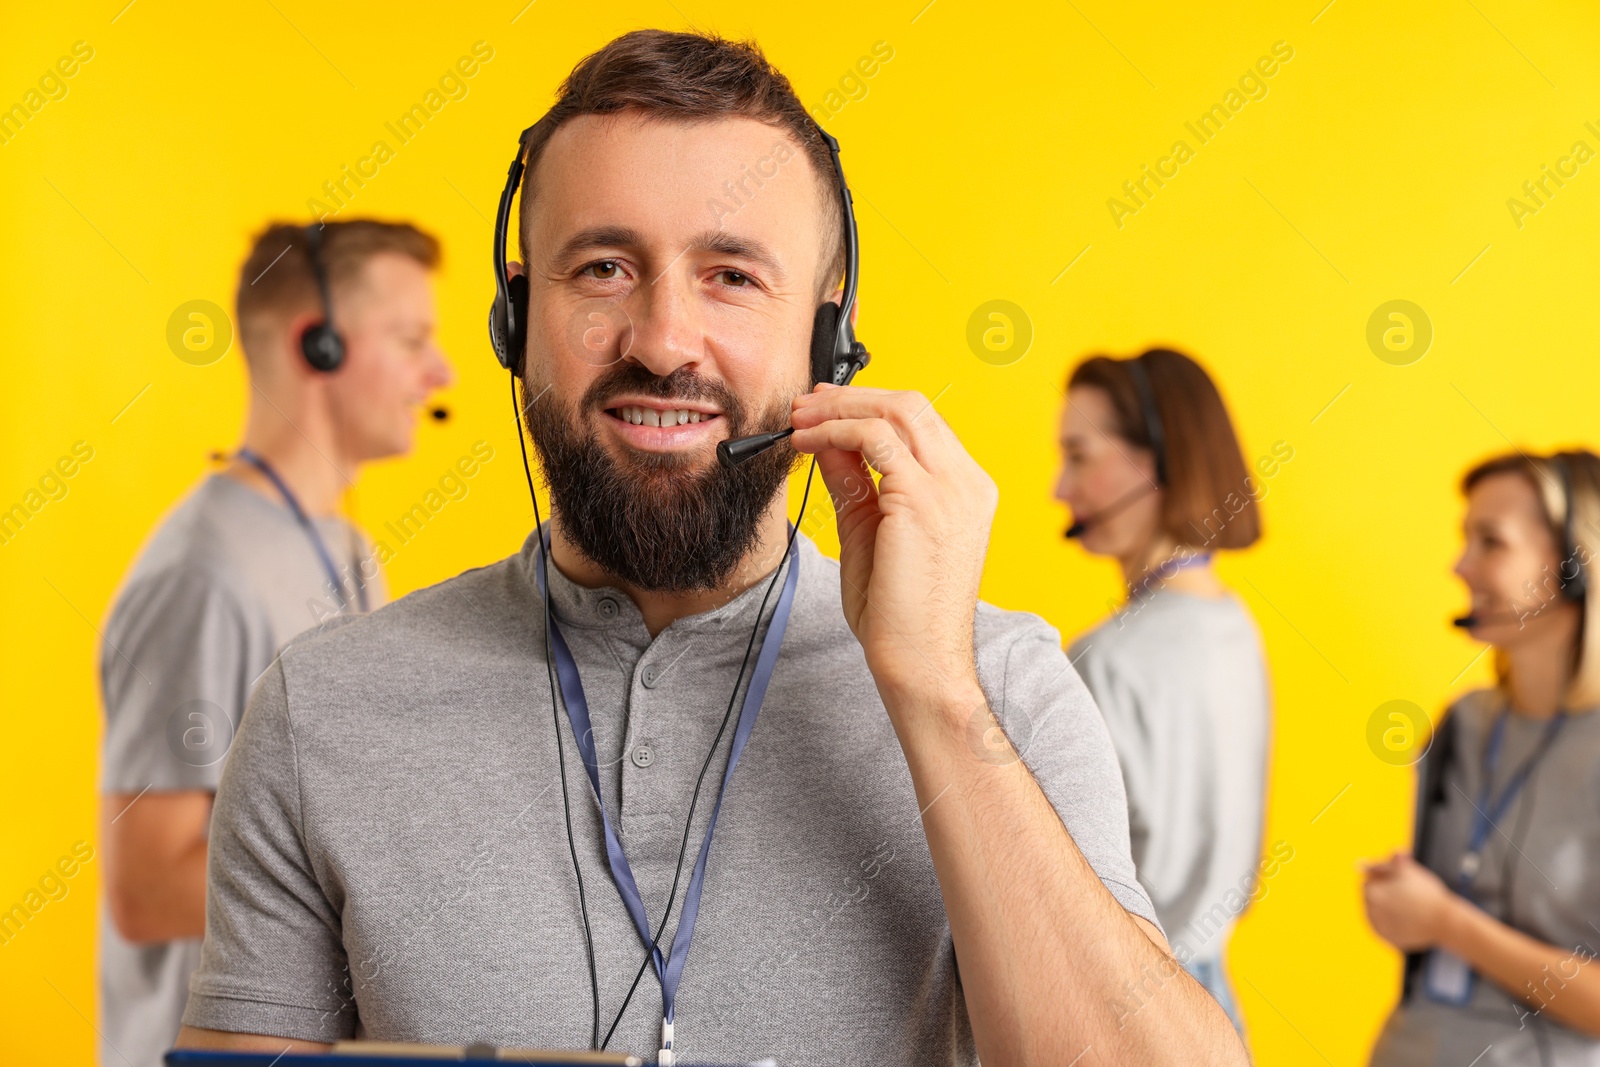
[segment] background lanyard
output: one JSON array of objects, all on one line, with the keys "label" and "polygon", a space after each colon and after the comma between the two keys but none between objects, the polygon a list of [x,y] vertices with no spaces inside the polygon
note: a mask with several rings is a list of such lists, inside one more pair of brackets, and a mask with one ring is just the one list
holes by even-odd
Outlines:
[{"label": "background lanyard", "polygon": [[[312,545],[328,577],[332,592],[343,602],[343,587],[330,553],[314,524],[286,483],[261,455],[248,448],[240,448],[236,455],[253,466],[271,481],[283,498]],[[356,585],[360,611],[364,613],[369,610],[365,582],[356,572],[351,579]]]},{"label": "background lanyard", "polygon": [[[669,954],[665,959],[653,936],[644,905],[628,860],[603,805],[591,720],[577,665],[553,617],[550,621],[552,644],[562,696],[578,747],[602,816],[608,865],[623,902],[645,946],[649,948],[663,994],[663,1050],[671,1054],[671,1029],[675,1016],[675,997],[697,920],[704,875],[720,807],[742,751],[752,731],[775,665],[791,611],[798,578],[798,555],[791,553],[788,571],[740,711],[727,765],[693,870]],[[545,536],[546,551],[538,554],[536,569],[541,595],[546,581],[545,564],[549,541]]]},{"label": "background lanyard", "polygon": [[1484,780],[1481,784],[1468,846],[1461,858],[1457,878],[1458,893],[1471,901],[1471,886],[1481,865],[1481,857],[1491,829],[1501,820],[1530,776],[1535,766],[1550,747],[1566,720],[1566,710],[1561,710],[1547,725],[1539,745],[1511,777],[1498,798],[1491,803],[1491,780],[1499,758],[1508,712],[1502,712],[1496,719],[1484,756]]}]

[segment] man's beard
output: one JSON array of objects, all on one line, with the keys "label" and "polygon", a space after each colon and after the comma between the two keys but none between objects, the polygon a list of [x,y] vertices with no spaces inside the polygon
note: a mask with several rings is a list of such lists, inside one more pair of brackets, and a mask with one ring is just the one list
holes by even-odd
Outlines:
[{"label": "man's beard", "polygon": [[[616,459],[581,420],[586,417],[611,418],[604,411],[610,399],[627,393],[663,400],[709,401],[719,406],[730,438],[786,427],[792,398],[781,395],[754,420],[727,387],[683,367],[663,378],[630,361],[592,384],[574,410],[547,394],[525,409],[528,425],[564,534],[586,558],[630,587],[652,592],[682,593],[720,588],[761,539],[761,521],[799,456],[786,441],[731,469],[714,460],[703,471],[693,469],[702,454],[658,453],[629,450],[625,459]],[[538,394],[524,381],[525,396]]]}]

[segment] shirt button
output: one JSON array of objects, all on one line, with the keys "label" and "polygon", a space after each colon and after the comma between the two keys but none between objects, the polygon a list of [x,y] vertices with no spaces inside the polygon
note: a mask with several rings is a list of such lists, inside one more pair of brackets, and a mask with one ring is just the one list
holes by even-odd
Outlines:
[{"label": "shirt button", "polygon": [[654,763],[654,753],[648,742],[642,742],[632,750],[631,759],[635,766],[642,768],[649,768]]},{"label": "shirt button", "polygon": [[613,599],[608,597],[600,599],[597,609],[600,616],[604,619],[609,620],[615,618],[619,609],[617,602]]},{"label": "shirt button", "polygon": [[653,688],[659,679],[660,673],[655,665],[648,665],[642,670],[641,678],[643,685],[647,688]]}]

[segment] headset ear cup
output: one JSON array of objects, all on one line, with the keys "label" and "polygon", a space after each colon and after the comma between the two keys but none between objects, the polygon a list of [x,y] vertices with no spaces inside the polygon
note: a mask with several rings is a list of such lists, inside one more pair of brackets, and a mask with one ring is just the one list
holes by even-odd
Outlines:
[{"label": "headset ear cup", "polygon": [[[1587,573],[1575,551],[1562,561],[1558,569],[1559,587],[1560,591],[1568,600],[1579,603],[1584,602],[1587,592]],[[1570,564],[1573,572],[1569,577],[1565,571]]]},{"label": "headset ear cup", "polygon": [[813,387],[820,382],[833,382],[835,365],[835,346],[839,312],[839,305],[829,301],[819,306],[815,314],[810,349],[812,380]]},{"label": "headset ear cup", "polygon": [[529,282],[526,274],[517,274],[508,279],[510,310],[508,337],[510,348],[508,367],[521,375],[527,337],[527,322],[529,302]]},{"label": "headset ear cup", "polygon": [[508,278],[507,290],[510,301],[509,309],[498,293],[492,302],[488,322],[492,347],[501,366],[520,373],[526,338],[526,320],[529,292],[527,278],[521,274]]},{"label": "headset ear cup", "polygon": [[310,327],[302,333],[300,342],[302,355],[313,368],[321,372],[328,373],[337,370],[343,362],[345,353],[342,338],[325,322]]},{"label": "headset ear cup", "polygon": [[[1565,506],[1562,535],[1562,548],[1563,558],[1558,566],[1558,588],[1565,598],[1572,602],[1583,603],[1587,593],[1587,574],[1582,557],[1584,553],[1576,538],[1576,503],[1570,462],[1566,455],[1558,455],[1553,458],[1553,464],[1559,476]],[[1569,563],[1572,570],[1571,575],[1567,574]]]},{"label": "headset ear cup", "polygon": [[492,348],[500,365],[510,370],[510,361],[508,356],[509,346],[504,308],[498,292],[491,303],[488,320],[488,326]]}]

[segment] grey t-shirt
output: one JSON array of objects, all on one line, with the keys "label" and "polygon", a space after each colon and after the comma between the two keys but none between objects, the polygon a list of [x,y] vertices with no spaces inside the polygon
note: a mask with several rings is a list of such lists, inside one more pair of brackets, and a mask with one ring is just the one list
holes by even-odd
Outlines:
[{"label": "grey t-shirt", "polygon": [[1179,959],[1204,958],[1218,954],[1255,887],[1261,843],[1270,717],[1268,681],[1258,632],[1248,610],[1232,595],[1210,598],[1161,589],[1133,601],[1073,643],[1069,653],[1104,715],[1120,761],[1128,796],[1132,855]]},{"label": "grey t-shirt", "polygon": [[[520,553],[289,644],[254,694],[222,782],[213,823],[207,938],[184,1021],[193,1026],[327,1041],[353,1035],[386,1040],[587,1048],[591,990],[564,822],[555,737],[560,736],[597,962],[603,1035],[646,956],[608,871],[597,811],[565,713],[553,721],[531,535]],[[842,616],[839,567],[800,536],[797,598],[765,701],[720,811],[695,934],[677,998],[676,1041],[680,1061],[739,1063],[770,1056],[785,1064],[973,1064],[976,1057],[945,914],[910,774],[860,648]],[[653,924],[662,916],[695,779],[722,719],[766,581],[713,610],[679,620],[651,639],[632,600],[613,588],[585,589],[553,572],[552,606],[579,668],[592,718],[602,789]],[[1113,750],[1092,700],[1042,619],[981,605],[975,621],[980,682],[1088,862],[1125,909],[1155,920],[1128,853],[1126,807]],[[659,1045],[661,998],[654,974],[644,975],[610,1046],[653,1059]],[[691,827],[688,867],[704,835],[734,730],[721,741]]]},{"label": "grey t-shirt", "polygon": [[[1476,904],[1490,915],[1535,939],[1573,952],[1536,992],[1544,1002],[1560,996],[1561,981],[1590,966],[1600,947],[1600,769],[1600,707],[1573,713],[1488,837],[1471,891]],[[1444,1067],[1475,1062],[1477,1067],[1542,1064],[1546,1067],[1600,1066],[1600,1041],[1576,1031],[1514,998],[1493,982],[1478,975],[1465,1005],[1455,1006],[1430,998],[1420,975],[1411,998],[1395,1009],[1383,1029],[1370,1061],[1376,1067]],[[1497,689],[1484,689],[1464,695],[1448,712],[1455,721],[1454,755],[1443,771],[1443,800],[1427,814],[1427,841],[1420,859],[1453,889],[1476,815],[1485,771],[1485,753],[1493,721],[1505,705]],[[1515,771],[1539,748],[1548,722],[1510,715],[1490,786],[1497,798]]]},{"label": "grey t-shirt", "polygon": [[[119,591],[106,624],[100,658],[101,689],[106,718],[100,783],[102,792],[133,794],[214,789],[252,686],[288,639],[318,622],[319,615],[337,607],[321,562],[288,508],[229,477],[213,474],[177,505],[150,537]],[[199,961],[199,938],[142,946],[122,939],[102,905],[100,947],[101,1063],[118,1067],[156,1067],[177,1034],[189,976]],[[319,531],[345,580],[344,596],[352,598],[364,541],[348,521],[317,519]],[[370,606],[384,602],[382,577],[367,582]]]}]

